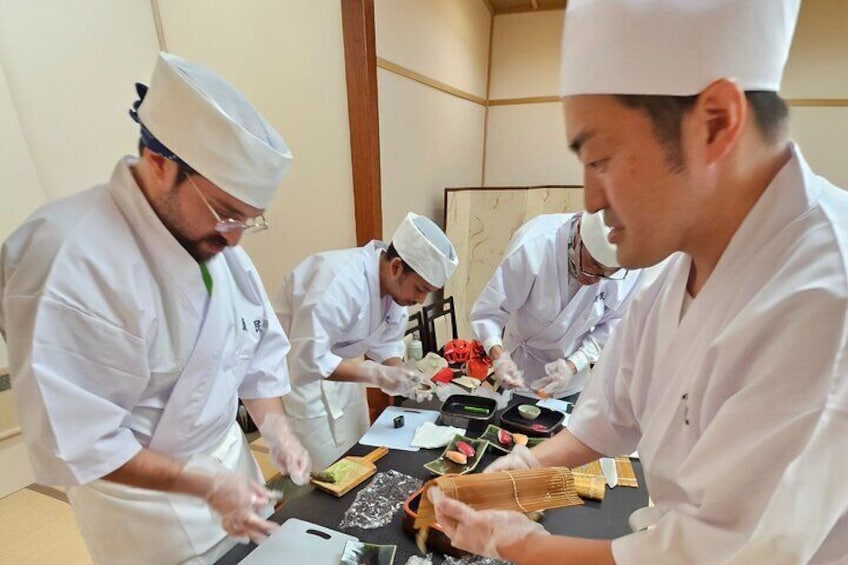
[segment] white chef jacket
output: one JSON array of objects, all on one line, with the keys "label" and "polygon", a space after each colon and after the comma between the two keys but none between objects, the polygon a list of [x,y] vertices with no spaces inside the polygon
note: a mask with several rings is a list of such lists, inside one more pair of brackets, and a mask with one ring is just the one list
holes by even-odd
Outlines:
[{"label": "white chef jacket", "polygon": [[[228,248],[206,263],[213,280],[212,296],[206,291],[198,264],[165,228],[136,184],[129,167],[137,161],[128,156],[117,164],[110,182],[39,208],[4,244],[2,254],[0,329],[7,340],[16,405],[37,482],[61,485],[87,485],[122,466],[144,446],[183,461],[197,453],[209,453],[225,443],[235,418],[238,398],[263,398],[284,395],[291,388],[284,359],[289,344],[272,310],[254,266],[241,248]],[[220,540],[225,534],[209,515],[212,533],[194,549]]]},{"label": "white chef jacket", "polygon": [[642,271],[632,271],[622,280],[603,280],[591,286],[581,286],[569,276],[567,252],[569,222],[574,214],[548,214],[535,217],[521,227],[514,235],[501,262],[472,307],[470,321],[476,336],[488,351],[493,345],[502,345],[525,375],[528,383],[545,375],[544,365],[558,359],[569,358],[578,370],[563,397],[580,392],[585,384],[590,363],[595,363],[610,334],[622,317],[637,285]]},{"label": "white chef jacket", "polygon": [[[848,482],[845,478],[845,470],[848,465],[848,350],[843,349],[837,359],[836,369],[833,374],[833,382],[824,411],[820,415],[810,440],[799,455],[784,472],[756,528],[747,543],[728,563],[735,565],[749,565],[753,563],[767,563],[771,565],[792,565],[808,562],[834,528],[848,514]],[[830,553],[821,553],[817,559],[822,562],[844,563],[848,560],[848,547],[829,543]],[[843,254],[843,262],[848,264],[848,259]]]},{"label": "white chef jacket", "polygon": [[[751,535],[785,468],[799,454],[813,432],[835,371],[845,369],[843,358],[848,347],[848,195],[812,173],[794,144],[791,159],[779,172],[733,236],[711,276],[681,320],[681,307],[690,269],[690,258],[682,253],[673,257],[657,281],[638,295],[608,345],[568,424],[573,435],[593,449],[609,456],[639,450],[651,498],[664,515],[653,528],[612,541],[616,563],[718,563],[726,561]],[[813,556],[812,563],[827,563],[848,551],[848,522],[842,517],[833,525]]]},{"label": "white chef jacket", "polygon": [[278,317],[291,342],[288,364],[292,380],[292,392],[284,400],[285,407],[300,438],[304,441],[317,469],[325,466],[339,457],[360,439],[369,426],[368,413],[364,387],[357,383],[337,382],[326,380],[343,360],[356,358],[365,355],[378,362],[403,357],[404,349],[402,339],[408,317],[407,309],[394,302],[390,296],[380,296],[379,258],[386,247],[382,242],[373,241],[360,248],[331,251],[312,255],[299,264],[285,280],[274,304]]}]

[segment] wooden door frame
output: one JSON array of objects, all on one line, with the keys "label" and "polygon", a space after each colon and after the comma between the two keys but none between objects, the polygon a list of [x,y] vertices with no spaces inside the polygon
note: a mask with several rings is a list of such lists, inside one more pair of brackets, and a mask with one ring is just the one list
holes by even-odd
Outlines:
[{"label": "wooden door frame", "polygon": [[382,212],[377,72],[377,62],[375,42],[374,0],[340,0],[341,6],[349,122],[356,236],[357,245],[363,245],[373,239],[382,239]]}]

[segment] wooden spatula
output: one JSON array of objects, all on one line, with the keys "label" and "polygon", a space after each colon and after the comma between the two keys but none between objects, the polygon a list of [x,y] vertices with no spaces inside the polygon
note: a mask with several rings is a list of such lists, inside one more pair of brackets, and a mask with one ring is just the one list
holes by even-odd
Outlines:
[{"label": "wooden spatula", "polygon": [[378,447],[363,457],[353,456],[347,456],[336,462],[320,473],[320,475],[334,478],[334,482],[323,481],[313,477],[311,481],[316,487],[337,497],[341,497],[373,475],[377,471],[374,463],[388,453],[388,449],[384,447]]}]

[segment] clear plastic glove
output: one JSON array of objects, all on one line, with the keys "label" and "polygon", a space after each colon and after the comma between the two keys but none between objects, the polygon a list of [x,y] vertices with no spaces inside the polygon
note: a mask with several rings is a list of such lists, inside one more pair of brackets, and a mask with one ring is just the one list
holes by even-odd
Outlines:
[{"label": "clear plastic glove", "polygon": [[365,381],[376,386],[387,394],[395,396],[404,396],[418,400],[428,399],[432,397],[432,387],[426,384],[421,374],[406,368],[380,364],[373,361],[365,361],[359,365],[358,374]]},{"label": "clear plastic glove", "polygon": [[231,536],[246,544],[248,540],[258,544],[262,542],[277,529],[279,525],[263,518],[262,514],[272,502],[281,498],[281,494],[269,490],[262,485],[245,476],[229,470],[221,464],[205,458],[192,460],[183,467],[181,478],[184,482],[201,481],[210,485],[202,496],[211,508],[220,516],[222,528]]},{"label": "clear plastic glove", "polygon": [[511,358],[510,354],[506,351],[502,351],[498,358],[493,364],[494,373],[496,381],[505,389],[523,388],[526,386],[523,379],[523,373],[517,366]]},{"label": "clear plastic glove", "polygon": [[308,453],[293,432],[285,416],[281,414],[271,413],[266,415],[262,424],[259,428],[261,434],[268,444],[272,461],[283,475],[289,475],[293,483],[297,485],[305,485],[309,480],[309,474],[311,470],[311,461]]},{"label": "clear plastic glove", "polygon": [[540,468],[542,465],[532,452],[532,451],[525,446],[519,445],[515,445],[510,453],[500,457],[494,462],[484,469],[483,473],[489,473],[502,471],[532,469]]},{"label": "clear plastic glove", "polygon": [[447,496],[437,487],[432,487],[426,492],[434,506],[437,520],[451,540],[453,546],[476,554],[502,560],[496,546],[508,546],[523,538],[538,535],[550,535],[541,525],[530,520],[525,515],[515,511],[489,510],[478,511],[463,503]]},{"label": "clear plastic glove", "polygon": [[565,359],[559,359],[545,365],[545,371],[547,376],[536,380],[531,385],[532,389],[555,398],[562,395],[566,392],[574,374],[572,367]]}]

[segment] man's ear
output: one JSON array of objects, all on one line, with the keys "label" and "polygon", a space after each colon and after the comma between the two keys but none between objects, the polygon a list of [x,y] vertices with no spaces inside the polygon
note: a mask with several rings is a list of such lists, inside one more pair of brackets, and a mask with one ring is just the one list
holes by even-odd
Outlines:
[{"label": "man's ear", "polygon": [[147,167],[155,181],[161,186],[165,185],[170,186],[176,177],[176,166],[174,162],[144,147],[141,157],[145,162]]},{"label": "man's ear", "polygon": [[396,278],[403,272],[403,266],[402,261],[399,257],[395,257],[390,260],[389,267],[391,275]]},{"label": "man's ear", "polygon": [[708,165],[714,164],[726,155],[738,140],[746,119],[747,111],[747,103],[744,92],[732,81],[725,79],[718,79],[701,92],[692,113],[692,117],[699,132],[698,142]]}]

